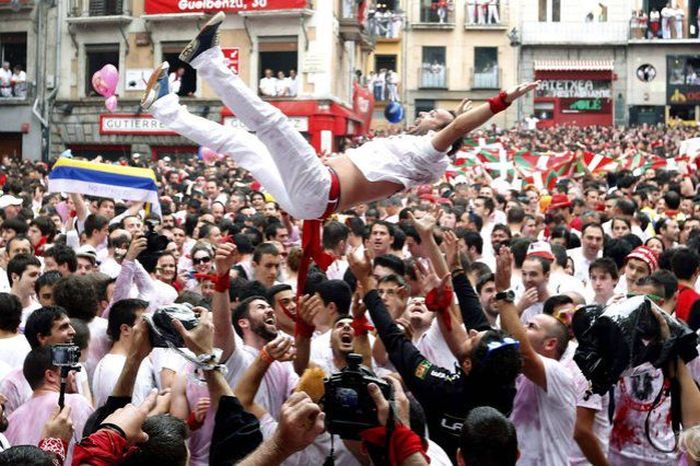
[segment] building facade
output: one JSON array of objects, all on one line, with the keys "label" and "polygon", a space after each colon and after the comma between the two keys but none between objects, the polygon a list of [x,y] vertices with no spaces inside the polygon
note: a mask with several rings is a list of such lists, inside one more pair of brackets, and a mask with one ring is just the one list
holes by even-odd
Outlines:
[{"label": "building facade", "polygon": [[540,119],[540,127],[558,124],[601,125],[669,122],[677,118],[691,124],[699,123],[700,79],[695,79],[695,70],[700,64],[698,50],[698,12],[700,0],[611,0],[521,0],[518,29],[519,55],[519,72],[521,80],[540,79],[542,83],[533,101],[523,101],[523,114],[533,114]]},{"label": "building facade", "polygon": [[[410,123],[419,113],[438,107],[454,110],[464,98],[468,98],[476,104],[482,103],[501,89],[510,87],[518,83],[517,68],[517,48],[512,46],[509,34],[511,19],[517,19],[511,0],[454,0],[450,1],[417,0],[406,3],[406,28],[404,38],[405,65],[404,72],[406,114]],[[502,127],[514,125],[517,117],[517,105],[496,117],[494,122]]]},{"label": "building facade", "polygon": [[[171,89],[192,112],[226,125],[243,126],[237,117],[221,103],[213,91],[197,75],[196,71],[178,59],[179,53],[209,17],[218,10],[227,11],[227,17],[221,28],[221,46],[231,67],[253,88],[285,113],[319,153],[341,150],[347,137],[362,135],[368,131],[372,108],[368,92],[355,85],[355,70],[364,68],[374,44],[364,30],[363,4],[352,0],[315,1],[299,0],[198,0],[194,1],[144,0],[66,0],[49,10],[59,19],[61,26],[56,43],[56,55],[63,58],[56,64],[60,78],[54,81],[55,97],[45,118],[51,127],[44,140],[44,156],[55,155],[69,148],[75,155],[114,158],[140,153],[152,158],[196,154],[198,148],[191,142],[169,131],[138,107],[150,71],[163,61],[169,61],[172,82]],[[113,113],[106,110],[104,97],[97,94],[90,83],[93,74],[108,64],[114,65],[119,70],[118,107]],[[40,150],[29,151],[23,147],[22,154],[29,158],[40,158]],[[32,2],[27,5],[27,17],[44,2]],[[31,32],[33,24],[17,22],[17,28]],[[29,76],[35,74],[30,65]],[[33,47],[29,37],[28,49]]]}]

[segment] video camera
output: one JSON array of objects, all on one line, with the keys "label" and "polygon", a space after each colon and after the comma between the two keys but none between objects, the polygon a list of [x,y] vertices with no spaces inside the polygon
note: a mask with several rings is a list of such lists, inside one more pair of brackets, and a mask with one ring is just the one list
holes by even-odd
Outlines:
[{"label": "video camera", "polygon": [[392,386],[384,380],[377,377],[368,369],[361,365],[363,359],[361,355],[352,353],[347,356],[347,367],[327,378],[324,383],[325,393],[322,401],[326,415],[326,428],[332,434],[338,435],[344,439],[360,440],[360,431],[379,425],[376,406],[369,393],[367,387],[370,382],[377,385],[386,399],[391,402],[393,398]]},{"label": "video camera", "polygon": [[186,347],[181,336],[172,325],[172,321],[175,319],[179,320],[188,331],[197,326],[199,320],[193,310],[193,306],[188,303],[182,303],[180,304],[172,304],[158,308],[153,314],[145,314],[144,319],[147,323],[149,327],[149,336],[152,347],[157,348],[169,348],[168,341],[176,348]]},{"label": "video camera", "polygon": [[81,367],[79,363],[81,352],[79,347],[70,343],[68,344],[58,344],[50,346],[52,362],[53,365],[59,368],[60,374],[60,387],[58,403],[60,409],[63,409],[65,402],[65,394],[67,386],[67,380],[70,371],[80,371]]},{"label": "video camera", "polygon": [[[687,362],[697,357],[697,335],[684,323],[662,310],[646,296],[636,296],[619,303],[612,304],[604,308],[597,306],[587,306],[578,310],[572,320],[572,327],[579,344],[574,356],[575,361],[587,379],[591,381],[591,392],[603,395],[622,377],[630,374],[633,369],[647,362],[659,369],[678,356]],[[656,309],[667,322],[670,330],[670,337],[662,343],[660,337],[660,326],[652,309]]]}]

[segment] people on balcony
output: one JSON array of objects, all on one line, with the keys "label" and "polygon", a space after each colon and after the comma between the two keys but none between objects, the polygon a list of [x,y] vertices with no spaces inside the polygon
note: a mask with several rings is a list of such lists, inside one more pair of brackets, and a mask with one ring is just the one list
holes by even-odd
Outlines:
[{"label": "people on balcony", "polygon": [[661,16],[659,11],[655,9],[652,9],[649,16],[649,34],[650,38],[658,38],[660,30],[660,22]]},{"label": "people on balcony", "polygon": [[12,74],[11,81],[13,88],[13,92],[14,96],[22,99],[26,98],[27,94],[27,90],[26,81],[27,81],[26,74],[22,69],[21,65],[15,65],[14,69],[14,73]]},{"label": "people on balcony", "polygon": [[261,96],[266,97],[275,97],[276,95],[277,89],[276,85],[277,79],[274,77],[272,69],[265,69],[264,73],[264,77],[260,79],[259,85],[259,89]]},{"label": "people on balcony", "polygon": [[662,39],[671,39],[671,23],[673,16],[672,8],[670,1],[662,8],[661,13],[661,19]]},{"label": "people on balcony", "polygon": [[489,0],[488,7],[488,24],[500,24],[500,18],[498,8],[498,0]]},{"label": "people on balcony", "polygon": [[400,82],[399,76],[397,72],[393,70],[388,70],[386,79],[387,83],[387,89],[388,99],[392,101],[400,101],[398,90],[398,86]]},{"label": "people on balcony", "polygon": [[11,84],[12,73],[10,69],[10,63],[5,60],[2,64],[2,68],[0,68],[0,97],[12,97],[12,82]]}]

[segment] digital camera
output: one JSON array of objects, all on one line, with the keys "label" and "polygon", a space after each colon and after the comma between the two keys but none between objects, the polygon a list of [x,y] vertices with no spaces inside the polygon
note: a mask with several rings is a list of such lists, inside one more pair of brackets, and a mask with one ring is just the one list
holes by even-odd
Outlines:
[{"label": "digital camera", "polygon": [[172,324],[173,319],[179,320],[188,331],[197,326],[198,320],[193,310],[193,306],[187,303],[174,304],[158,308],[153,314],[145,314],[144,319],[147,323],[149,327],[149,336],[152,347],[157,348],[166,348],[170,347],[169,342],[176,348],[180,348],[185,347],[184,341]]},{"label": "digital camera", "polygon": [[362,365],[362,355],[352,353],[347,356],[347,367],[329,377],[324,381],[325,393],[322,401],[326,417],[326,428],[332,434],[338,435],[344,439],[360,440],[360,431],[379,425],[376,406],[369,393],[367,387],[370,382],[378,386],[385,398],[389,401],[393,400],[393,393],[391,385],[384,380],[377,377],[368,369]]},{"label": "digital camera", "polygon": [[81,354],[80,348],[78,346],[71,344],[59,344],[51,346],[52,364],[57,367],[66,367],[73,368],[78,365]]}]

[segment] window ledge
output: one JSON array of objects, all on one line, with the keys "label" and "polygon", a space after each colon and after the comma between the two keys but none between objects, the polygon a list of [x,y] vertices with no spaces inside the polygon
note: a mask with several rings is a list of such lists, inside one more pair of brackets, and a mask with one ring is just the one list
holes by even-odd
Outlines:
[{"label": "window ledge", "polygon": [[173,13],[169,14],[154,14],[144,15],[141,17],[144,21],[151,22],[183,21],[192,20],[197,20],[201,19],[205,17],[205,13]]},{"label": "window ledge", "polygon": [[306,8],[295,8],[297,9],[273,10],[247,11],[239,11],[238,14],[243,17],[260,18],[265,18],[290,17],[311,16],[314,11],[310,9]]},{"label": "window ledge", "polygon": [[133,20],[133,16],[121,15],[102,15],[100,16],[88,16],[70,17],[66,19],[66,22],[70,24],[82,25],[91,24],[125,24],[129,23]]},{"label": "window ledge", "polygon": [[505,24],[499,24],[465,24],[464,27],[465,30],[483,30],[481,31],[490,30],[505,30],[509,27]]},{"label": "window ledge", "polygon": [[415,29],[434,29],[451,30],[455,28],[455,23],[444,23],[422,22],[414,23],[411,26]]},{"label": "window ledge", "polygon": [[700,44],[700,38],[679,38],[677,39],[629,39],[628,42],[629,44],[640,45],[650,45],[657,44],[661,45],[678,44],[678,45],[685,44]]}]

